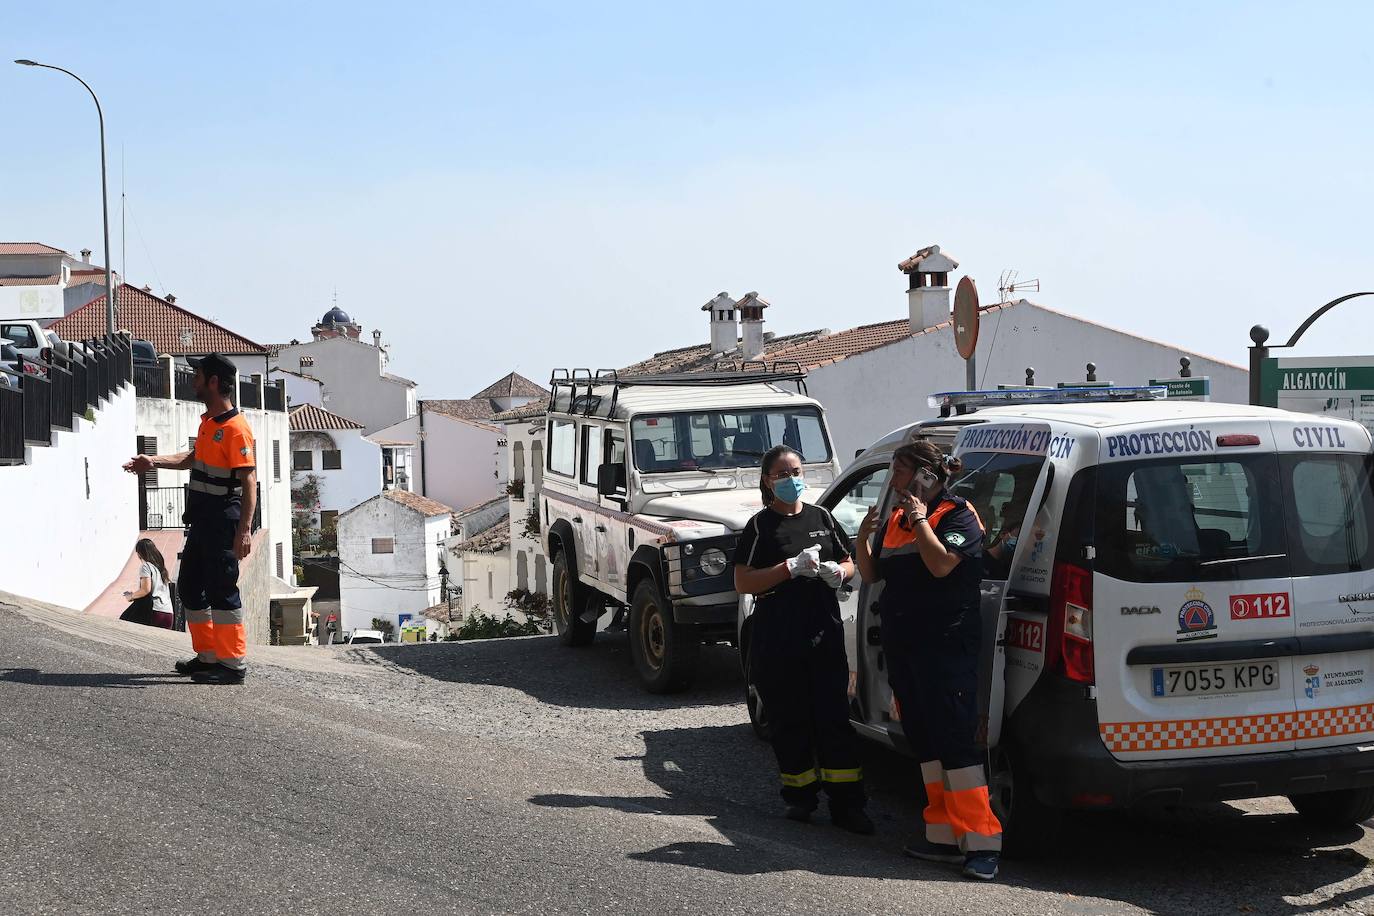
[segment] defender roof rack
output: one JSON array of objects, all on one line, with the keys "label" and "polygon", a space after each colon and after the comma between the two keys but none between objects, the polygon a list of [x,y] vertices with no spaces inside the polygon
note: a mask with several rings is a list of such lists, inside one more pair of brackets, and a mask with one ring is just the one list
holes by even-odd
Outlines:
[{"label": "defender roof rack", "polygon": [[952,414],[964,414],[987,407],[1033,404],[1063,404],[1162,400],[1167,398],[1167,388],[1163,386],[1083,386],[1056,388],[1009,388],[990,390],[952,391],[935,393],[928,396],[928,406],[940,409],[941,417],[948,417]]},{"label": "defender roof rack", "polygon": [[[772,363],[756,360],[739,363],[720,361],[709,371],[648,374],[623,377],[614,369],[593,370],[582,368],[553,370],[549,382],[551,392],[550,409],[585,416],[598,415],[604,402],[609,404],[604,416],[614,416],[620,389],[632,387],[724,387],[744,385],[794,383],[799,394],[806,395],[806,373],[798,361],[777,361]],[[596,389],[610,386],[609,401],[605,392],[597,393]],[[566,408],[561,405],[560,398],[566,398]]]}]

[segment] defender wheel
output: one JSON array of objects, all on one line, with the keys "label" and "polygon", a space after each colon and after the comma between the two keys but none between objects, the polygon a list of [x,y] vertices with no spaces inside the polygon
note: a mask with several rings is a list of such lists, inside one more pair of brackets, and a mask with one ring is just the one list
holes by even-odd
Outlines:
[{"label": "defender wheel", "polygon": [[561,551],[556,555],[552,568],[552,604],[554,629],[561,643],[570,646],[587,646],[594,640],[596,623],[595,618],[588,622],[581,617],[588,602],[588,591],[578,583],[574,572],[569,568],[566,551]]},{"label": "defender wheel", "polygon": [[651,693],[668,693],[680,691],[690,686],[695,674],[700,652],[700,637],[695,626],[675,623],[671,606],[661,595],[652,579],[646,579],[636,587],[631,606],[629,633],[631,656],[644,687]]},{"label": "defender wheel", "polygon": [[1024,756],[1014,745],[1004,742],[991,752],[989,783],[990,800],[994,813],[1002,824],[1004,850],[1008,856],[1026,859],[1035,857],[1051,850],[1062,832],[1063,811],[1044,805],[1035,795]]},{"label": "defender wheel", "polygon": [[1367,787],[1289,796],[1289,800],[1302,818],[1316,826],[1332,829],[1340,829],[1360,824],[1374,816],[1374,788]]}]

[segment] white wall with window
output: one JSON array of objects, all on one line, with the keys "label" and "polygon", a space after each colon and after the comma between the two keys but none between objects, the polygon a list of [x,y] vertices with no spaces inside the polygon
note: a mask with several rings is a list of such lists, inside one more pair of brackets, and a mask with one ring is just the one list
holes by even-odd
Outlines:
[{"label": "white wall with window", "polygon": [[297,484],[310,476],[317,478],[319,490],[319,511],[342,512],[381,492],[382,474],[381,447],[363,436],[360,430],[334,430],[293,430],[290,439],[290,452],[292,479]]},{"label": "white wall with window", "polygon": [[543,480],[545,421],[543,414],[528,411],[514,411],[523,415],[503,422],[509,446],[507,450],[510,462],[508,473],[510,484],[508,488],[510,541],[509,588],[547,594],[545,576],[538,573],[546,568],[541,539],[530,529],[530,515],[538,511],[540,490]]},{"label": "white wall with window", "polygon": [[[345,632],[358,628],[370,629],[374,618],[387,619],[399,630],[404,617],[420,623],[423,610],[440,602],[440,568],[451,529],[450,514],[439,507],[431,514],[398,501],[396,491],[389,491],[340,514],[338,521],[340,600],[340,625]],[[401,492],[401,498],[412,496]]]}]

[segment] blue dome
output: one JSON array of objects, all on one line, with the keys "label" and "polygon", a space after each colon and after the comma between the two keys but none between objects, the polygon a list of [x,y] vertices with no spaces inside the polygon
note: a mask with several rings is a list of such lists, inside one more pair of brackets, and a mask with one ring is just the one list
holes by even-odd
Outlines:
[{"label": "blue dome", "polygon": [[320,324],[327,326],[337,324],[352,324],[351,320],[348,314],[336,306],[325,313]]}]

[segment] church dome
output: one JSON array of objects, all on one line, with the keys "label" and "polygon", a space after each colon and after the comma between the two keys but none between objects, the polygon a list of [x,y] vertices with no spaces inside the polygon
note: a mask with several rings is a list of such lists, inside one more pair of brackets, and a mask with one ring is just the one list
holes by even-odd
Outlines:
[{"label": "church dome", "polygon": [[336,306],[325,313],[321,321],[322,325],[327,326],[339,324],[352,324],[349,315],[340,308]]}]

